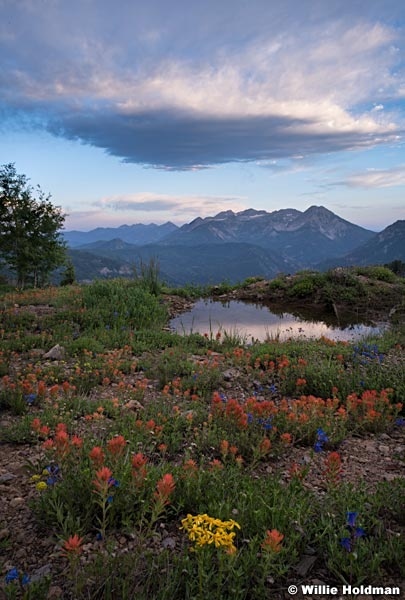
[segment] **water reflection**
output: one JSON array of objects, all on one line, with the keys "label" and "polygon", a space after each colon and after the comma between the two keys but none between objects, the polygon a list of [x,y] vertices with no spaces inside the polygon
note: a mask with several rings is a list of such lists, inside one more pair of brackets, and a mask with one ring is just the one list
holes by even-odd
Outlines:
[{"label": "water reflection", "polygon": [[378,334],[384,328],[384,324],[375,325],[362,321],[355,315],[339,315],[339,321],[335,315],[325,314],[308,309],[302,309],[286,312],[282,307],[272,305],[271,307],[238,301],[223,302],[210,300],[199,300],[190,311],[182,314],[170,322],[171,329],[181,334],[197,333],[215,336],[219,332],[238,333],[249,341],[254,340],[264,341],[268,338],[276,338],[282,340],[292,337],[306,337],[317,338],[325,336],[335,340],[354,340],[369,334]]}]

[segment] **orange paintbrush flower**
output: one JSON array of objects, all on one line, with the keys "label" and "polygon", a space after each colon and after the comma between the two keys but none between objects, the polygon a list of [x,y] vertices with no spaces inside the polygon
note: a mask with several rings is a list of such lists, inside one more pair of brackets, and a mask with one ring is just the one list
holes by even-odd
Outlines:
[{"label": "orange paintbrush flower", "polygon": [[268,552],[272,552],[277,553],[281,551],[281,543],[284,537],[285,536],[276,529],[266,530],[266,537],[261,545],[262,549]]},{"label": "orange paintbrush flower", "polygon": [[155,498],[160,501],[161,501],[166,505],[169,501],[169,496],[174,492],[175,488],[175,484],[173,476],[170,474],[165,474],[157,483],[155,494]]},{"label": "orange paintbrush flower", "polygon": [[112,471],[107,467],[103,465],[96,473],[96,479],[92,481],[96,489],[100,491],[106,491],[110,487],[112,479]]},{"label": "orange paintbrush flower", "polygon": [[74,535],[69,537],[68,539],[64,541],[62,548],[62,554],[66,556],[73,555],[77,555],[82,552],[82,548],[83,538],[79,537],[78,534],[74,534]]},{"label": "orange paintbrush flower", "polygon": [[91,460],[95,466],[100,466],[104,463],[105,457],[102,447],[96,446],[94,447],[93,447],[89,454],[89,456]]},{"label": "orange paintbrush flower", "polygon": [[125,438],[121,435],[118,435],[108,441],[107,444],[107,448],[110,453],[115,456],[121,456],[126,446],[126,442]]}]

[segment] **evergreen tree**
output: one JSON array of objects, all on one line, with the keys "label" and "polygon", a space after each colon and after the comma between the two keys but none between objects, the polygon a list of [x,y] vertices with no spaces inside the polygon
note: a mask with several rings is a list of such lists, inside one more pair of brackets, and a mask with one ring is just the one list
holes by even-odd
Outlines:
[{"label": "evergreen tree", "polygon": [[66,251],[64,243],[59,232],[64,222],[65,216],[59,207],[55,207],[51,202],[49,196],[45,196],[38,186],[37,191],[37,198],[33,198],[33,188],[29,186],[26,176],[17,174],[13,163],[0,167],[0,260],[7,270],[15,274],[18,287],[22,288],[28,283],[38,286],[44,285],[47,281],[50,274],[56,267],[64,263]]}]

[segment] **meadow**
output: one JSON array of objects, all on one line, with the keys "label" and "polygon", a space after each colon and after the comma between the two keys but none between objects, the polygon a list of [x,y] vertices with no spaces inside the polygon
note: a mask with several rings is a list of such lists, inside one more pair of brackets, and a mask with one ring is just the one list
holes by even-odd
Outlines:
[{"label": "meadow", "polygon": [[[250,344],[228,333],[181,336],[165,330],[169,305],[156,283],[143,277],[136,281],[100,281],[87,285],[3,293],[0,302],[0,485],[4,510],[0,518],[0,593],[6,598],[25,598],[177,600],[187,599],[256,600],[289,598],[288,585],[305,583],[402,585],[405,578],[405,328],[399,321],[378,338],[353,343],[303,339]],[[56,359],[44,354],[57,344],[63,347]]]}]

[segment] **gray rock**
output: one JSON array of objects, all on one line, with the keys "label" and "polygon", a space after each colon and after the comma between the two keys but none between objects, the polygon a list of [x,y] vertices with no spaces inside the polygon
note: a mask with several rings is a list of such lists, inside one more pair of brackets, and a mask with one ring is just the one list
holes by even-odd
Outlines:
[{"label": "gray rock", "polygon": [[11,481],[17,477],[11,473],[5,473],[1,475],[0,476],[0,484],[6,483]]},{"label": "gray rock", "polygon": [[56,360],[60,360],[64,358],[65,354],[65,348],[61,346],[57,343],[55,346],[50,349],[47,353],[43,355],[43,358],[47,359]]}]

